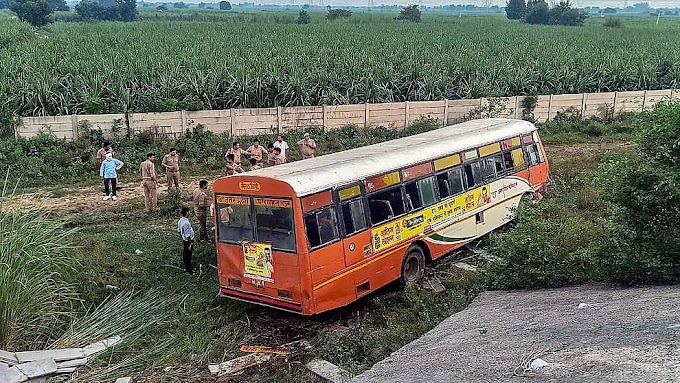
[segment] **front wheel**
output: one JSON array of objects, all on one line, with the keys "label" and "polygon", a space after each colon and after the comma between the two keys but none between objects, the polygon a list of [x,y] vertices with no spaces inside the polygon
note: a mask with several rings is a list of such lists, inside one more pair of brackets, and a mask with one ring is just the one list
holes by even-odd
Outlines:
[{"label": "front wheel", "polygon": [[425,265],[425,257],[422,248],[417,245],[412,245],[407,251],[402,263],[401,270],[401,275],[398,281],[399,284],[402,288],[408,286],[416,285],[423,278]]}]

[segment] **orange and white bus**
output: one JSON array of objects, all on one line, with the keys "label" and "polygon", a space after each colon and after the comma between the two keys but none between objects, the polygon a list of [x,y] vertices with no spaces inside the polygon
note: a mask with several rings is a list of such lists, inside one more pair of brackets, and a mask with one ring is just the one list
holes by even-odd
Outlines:
[{"label": "orange and white bus", "polygon": [[507,223],[524,195],[541,189],[547,181],[549,168],[535,125],[525,121],[502,119],[482,119],[442,128],[408,137],[218,179],[213,186],[215,213],[217,260],[221,296],[308,315],[330,310],[350,303],[395,280],[404,285],[417,282],[422,276],[426,261],[433,260]]}]

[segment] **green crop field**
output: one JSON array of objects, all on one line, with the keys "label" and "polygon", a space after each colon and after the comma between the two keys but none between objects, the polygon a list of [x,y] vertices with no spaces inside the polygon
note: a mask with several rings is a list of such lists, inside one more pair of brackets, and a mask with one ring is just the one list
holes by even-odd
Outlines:
[{"label": "green crop field", "polygon": [[603,19],[590,18],[584,27],[532,26],[506,20],[503,16],[465,16],[424,13],[422,24],[397,22],[392,14],[365,13],[335,22],[325,20],[323,13],[312,13],[311,25],[295,25],[296,13],[266,13],[168,12],[162,15],[144,9],[138,22],[69,23],[57,22],[35,33],[27,25],[0,13],[0,109],[4,117],[131,111],[137,112],[258,107],[471,98],[486,96],[614,91],[667,88],[675,86],[680,77],[680,18],[665,18],[656,26],[656,18],[624,18],[622,28],[606,28]]}]

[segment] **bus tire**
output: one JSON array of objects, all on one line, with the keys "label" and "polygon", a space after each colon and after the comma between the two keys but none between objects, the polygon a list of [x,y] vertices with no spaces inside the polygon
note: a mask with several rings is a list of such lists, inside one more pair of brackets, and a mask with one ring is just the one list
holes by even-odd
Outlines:
[{"label": "bus tire", "polygon": [[425,264],[425,256],[421,247],[417,245],[412,245],[407,251],[402,262],[400,277],[398,281],[399,286],[403,288],[407,286],[411,286],[420,282],[424,274]]}]

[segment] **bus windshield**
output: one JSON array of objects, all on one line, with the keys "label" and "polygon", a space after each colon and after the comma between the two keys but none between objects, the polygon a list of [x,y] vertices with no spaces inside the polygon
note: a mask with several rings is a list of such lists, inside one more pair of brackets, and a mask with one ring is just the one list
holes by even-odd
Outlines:
[{"label": "bus windshield", "polygon": [[286,251],[295,251],[295,237],[292,204],[291,199],[263,198],[255,197],[218,195],[216,211],[218,226],[218,237],[221,242],[234,243],[240,243],[244,241],[256,241],[271,244],[274,249]]}]

